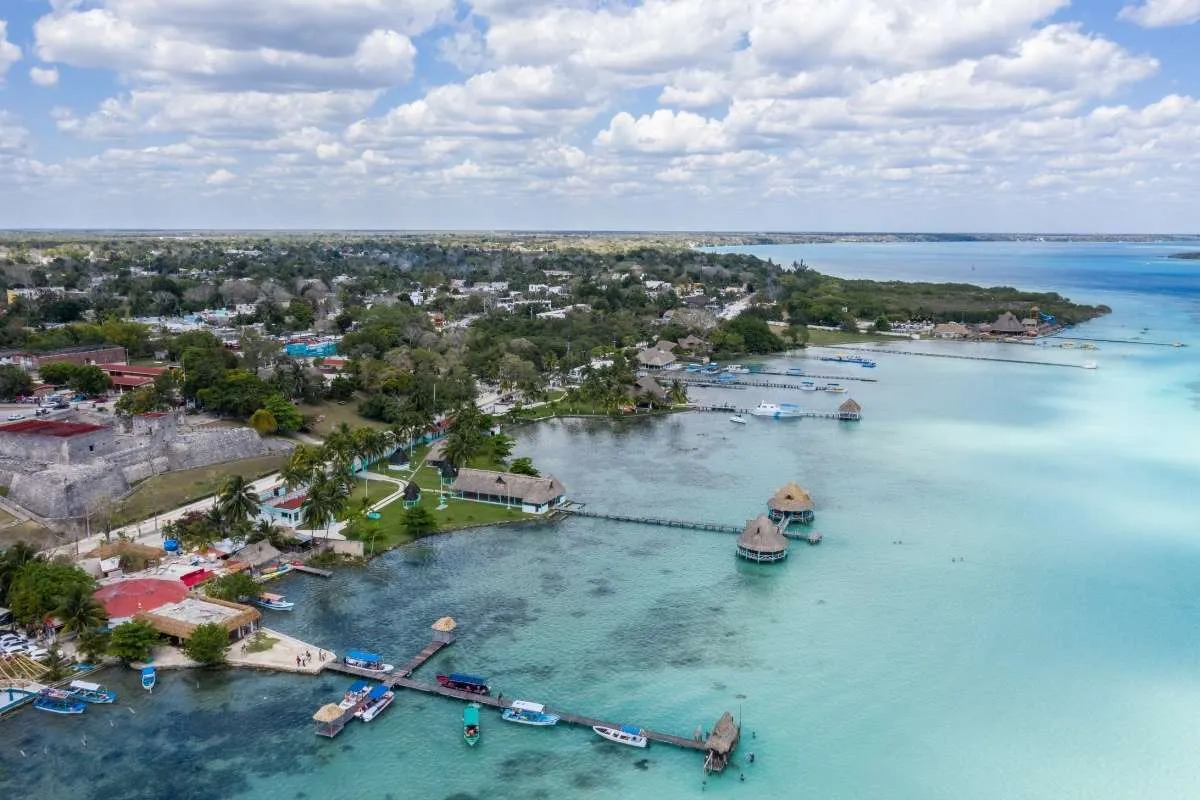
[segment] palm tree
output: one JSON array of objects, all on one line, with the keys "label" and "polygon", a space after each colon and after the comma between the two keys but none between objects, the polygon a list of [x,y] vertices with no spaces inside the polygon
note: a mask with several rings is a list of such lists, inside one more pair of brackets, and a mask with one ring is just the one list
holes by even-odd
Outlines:
[{"label": "palm tree", "polygon": [[246,480],[243,476],[234,474],[226,478],[219,492],[216,502],[216,506],[220,511],[226,523],[232,526],[257,516],[260,505],[260,499],[252,484]]},{"label": "palm tree", "polygon": [[681,380],[676,379],[672,382],[668,391],[668,398],[673,404],[680,405],[686,404],[688,400],[686,387]]},{"label": "palm tree", "polygon": [[72,584],[66,589],[55,610],[55,615],[63,624],[63,631],[67,633],[82,633],[102,627],[107,622],[108,616],[103,605],[95,600],[90,589],[82,584]]},{"label": "palm tree", "polygon": [[309,492],[301,507],[303,524],[312,531],[321,527],[325,528],[327,542],[330,528],[334,519],[345,510],[348,500],[346,486],[340,476],[321,475],[315,479],[309,488]]},{"label": "palm tree", "polygon": [[27,563],[40,559],[34,546],[22,540],[15,543],[0,555],[0,598],[5,597],[19,570]]}]

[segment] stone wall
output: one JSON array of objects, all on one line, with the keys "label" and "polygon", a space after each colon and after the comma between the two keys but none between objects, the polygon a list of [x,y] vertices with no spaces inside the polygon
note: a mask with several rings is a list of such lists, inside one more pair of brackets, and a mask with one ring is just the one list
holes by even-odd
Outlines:
[{"label": "stone wall", "polygon": [[115,449],[113,429],[107,428],[66,437],[8,432],[0,432],[0,455],[32,462],[67,464],[83,462],[104,455],[110,455]]}]

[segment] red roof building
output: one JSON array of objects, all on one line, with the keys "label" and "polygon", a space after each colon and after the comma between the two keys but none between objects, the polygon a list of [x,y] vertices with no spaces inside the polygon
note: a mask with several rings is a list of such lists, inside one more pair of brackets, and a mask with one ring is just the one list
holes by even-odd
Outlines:
[{"label": "red roof building", "polygon": [[94,598],[103,605],[110,619],[132,617],[139,613],[153,610],[167,604],[179,602],[187,596],[187,588],[181,581],[153,578],[140,578],[120,581],[103,587],[94,593]]}]

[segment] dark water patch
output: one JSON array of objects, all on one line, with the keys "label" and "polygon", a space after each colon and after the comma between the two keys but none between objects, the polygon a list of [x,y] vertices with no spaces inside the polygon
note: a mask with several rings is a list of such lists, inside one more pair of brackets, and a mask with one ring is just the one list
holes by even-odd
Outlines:
[{"label": "dark water patch", "polygon": [[603,773],[596,771],[582,771],[572,773],[571,778],[571,784],[574,788],[584,790],[600,788],[605,782]]},{"label": "dark water patch", "polygon": [[480,798],[476,795],[465,792],[457,792],[446,796],[443,800],[480,800]]},{"label": "dark water patch", "polygon": [[571,617],[576,619],[580,619],[588,615],[585,609],[576,609],[569,612],[568,613]]},{"label": "dark water patch", "polygon": [[507,778],[514,774],[520,774],[526,777],[540,777],[545,775],[557,773],[568,765],[569,760],[564,756],[556,754],[550,751],[522,750],[502,760],[496,771],[500,778]]},{"label": "dark water patch", "polygon": [[652,762],[649,758],[642,758],[633,762],[633,766],[637,769],[643,771],[647,771],[649,768]]},{"label": "dark water patch", "polygon": [[551,596],[560,594],[567,590],[567,582],[565,577],[558,571],[545,571],[539,575],[541,591],[545,594]]}]

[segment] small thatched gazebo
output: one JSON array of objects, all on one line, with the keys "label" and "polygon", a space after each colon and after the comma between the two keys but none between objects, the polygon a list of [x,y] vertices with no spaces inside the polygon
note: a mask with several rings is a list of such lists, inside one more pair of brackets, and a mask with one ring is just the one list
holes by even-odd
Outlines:
[{"label": "small thatched gazebo", "polygon": [[847,399],[838,407],[838,419],[845,421],[859,421],[861,418],[862,407],[859,403],[852,399]]},{"label": "small thatched gazebo", "polygon": [[415,480],[410,480],[406,485],[403,491],[403,503],[405,508],[411,508],[415,506],[419,503],[421,495],[421,490]]},{"label": "small thatched gazebo", "polygon": [[764,514],[749,521],[737,541],[737,556],[759,563],[781,561],[787,557],[789,544],[775,524]]},{"label": "small thatched gazebo", "polygon": [[740,738],[740,728],[736,723],[731,713],[727,711],[720,718],[707,738],[704,745],[706,754],[704,768],[706,772],[720,772],[724,770]]},{"label": "small thatched gazebo", "polygon": [[453,618],[446,616],[439,619],[431,626],[434,633],[434,641],[450,643],[454,640],[453,632],[456,628],[457,624]]},{"label": "small thatched gazebo", "polygon": [[807,491],[794,482],[790,482],[781,488],[767,502],[770,519],[784,528],[792,521],[803,523],[811,523],[814,519],[814,503]]},{"label": "small thatched gazebo", "polygon": [[313,715],[313,719],[316,723],[316,734],[332,738],[338,734],[353,715],[353,708],[345,709],[334,703],[324,705]]}]

